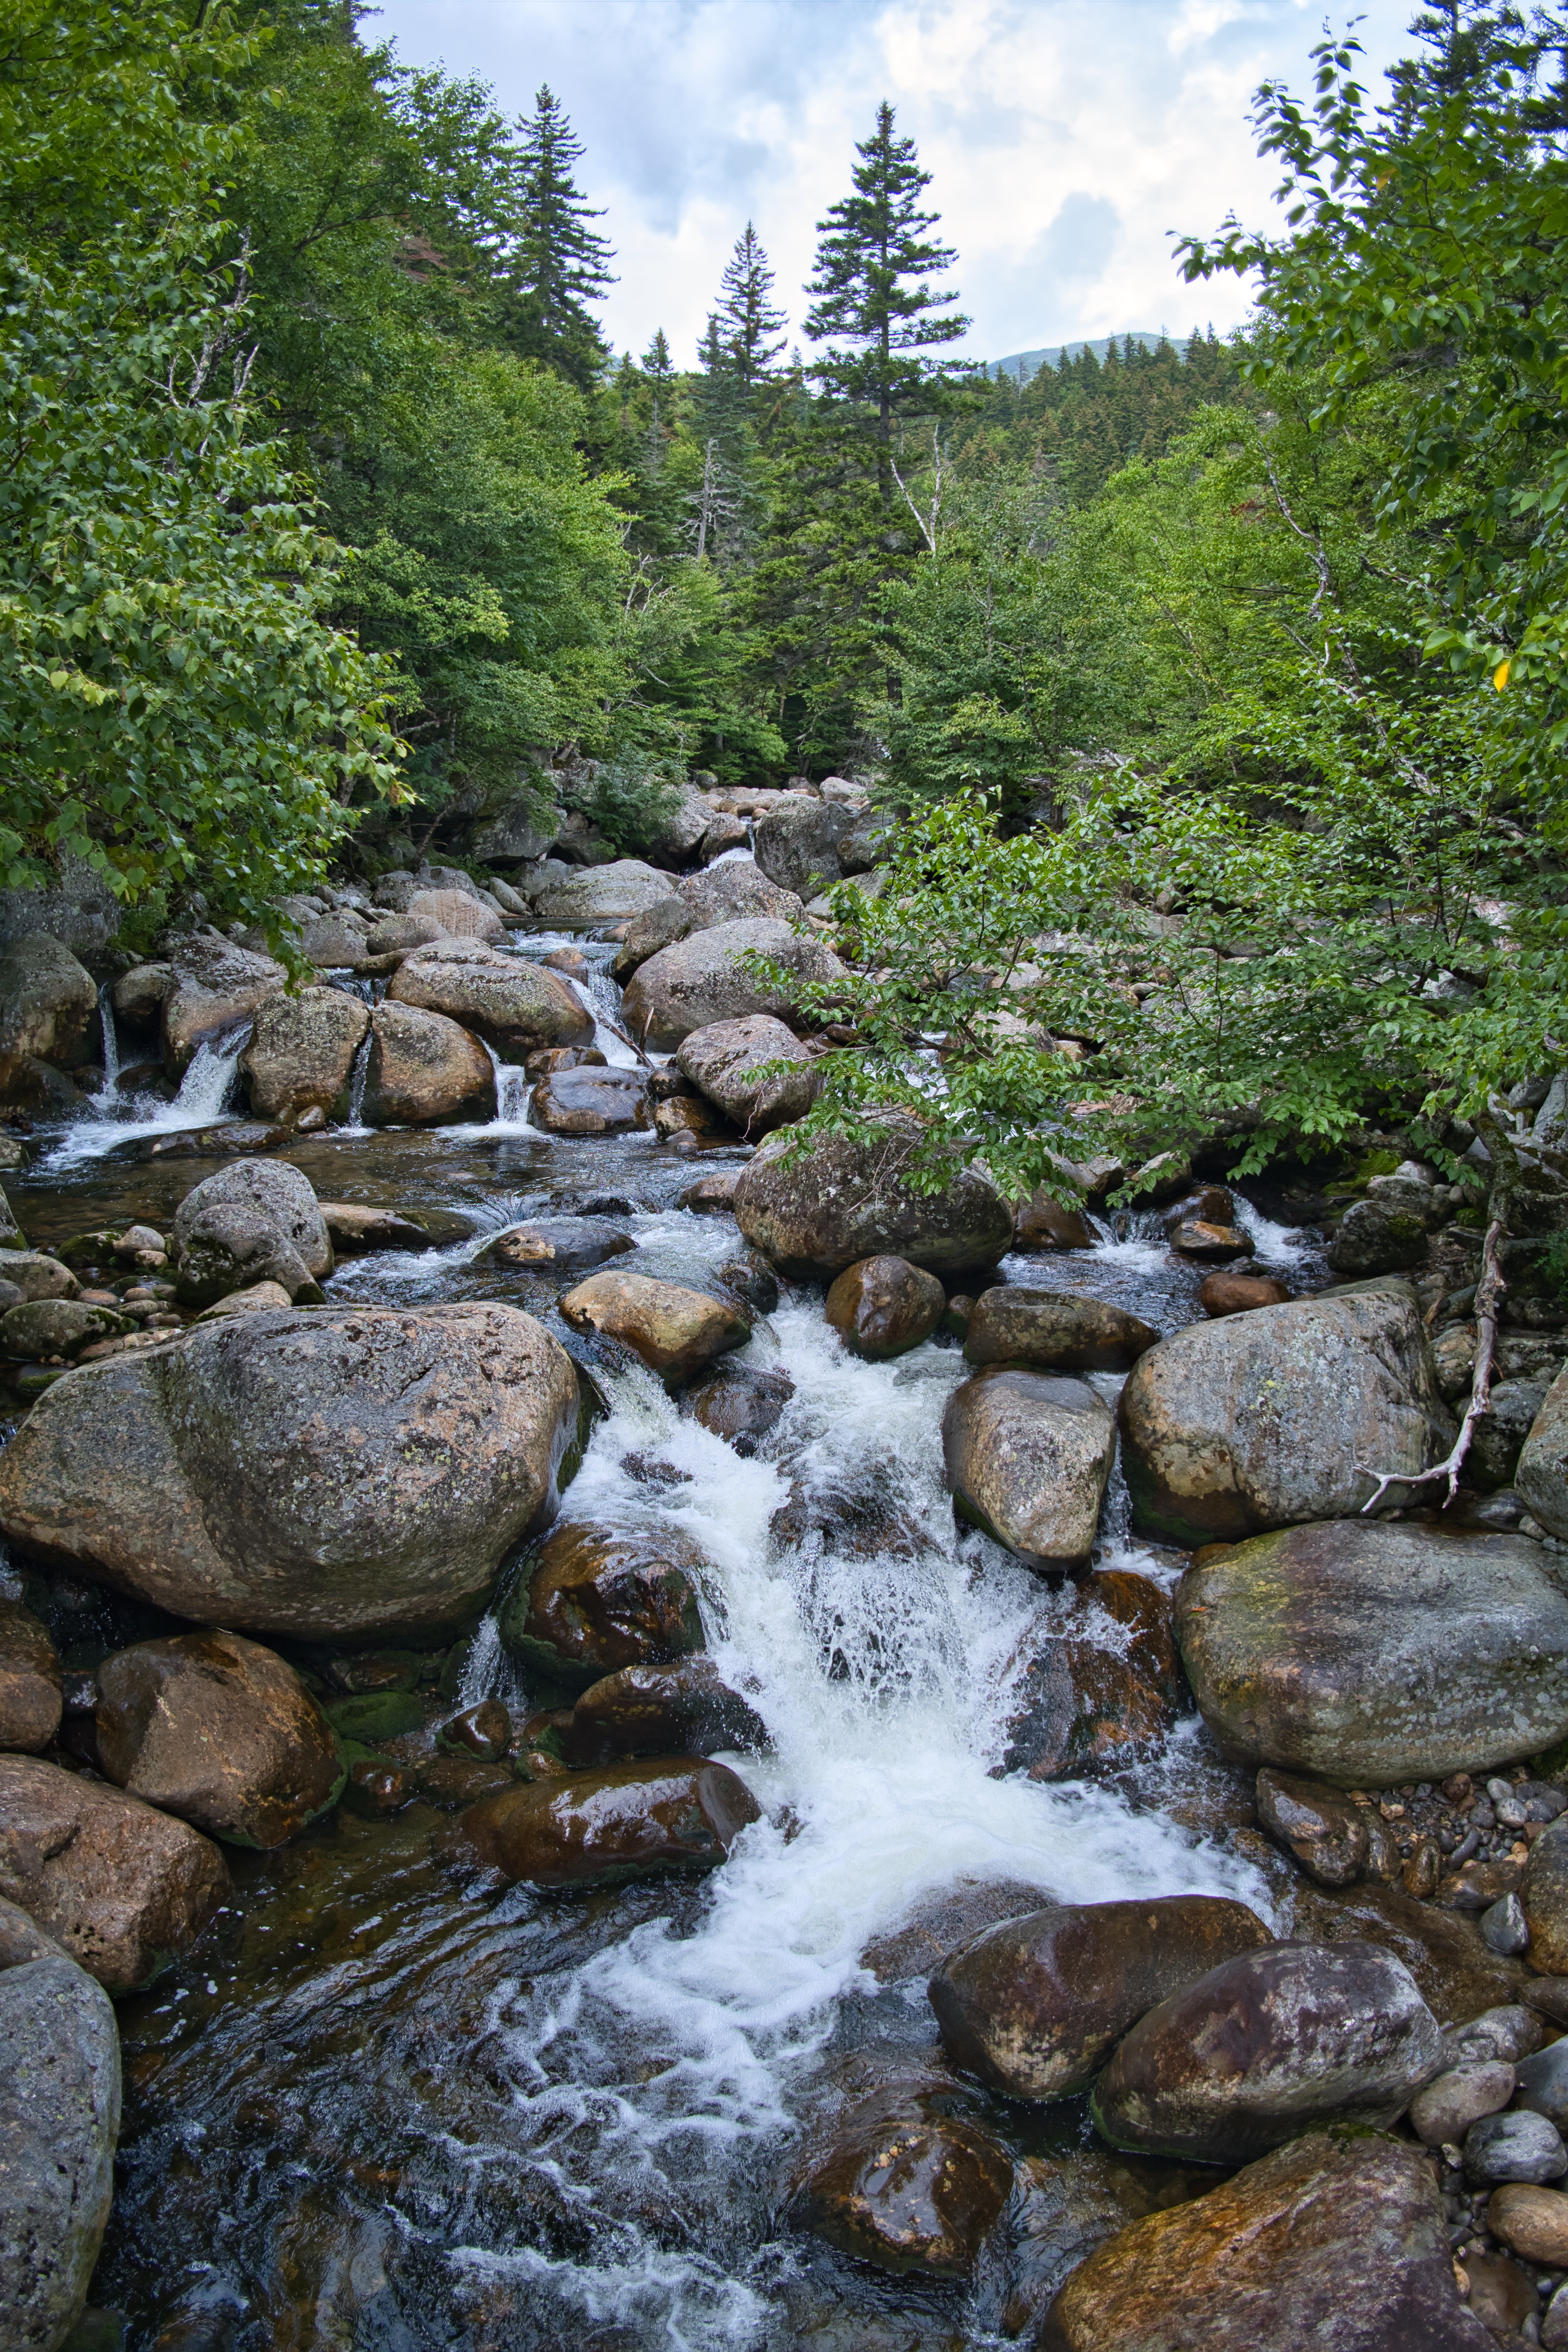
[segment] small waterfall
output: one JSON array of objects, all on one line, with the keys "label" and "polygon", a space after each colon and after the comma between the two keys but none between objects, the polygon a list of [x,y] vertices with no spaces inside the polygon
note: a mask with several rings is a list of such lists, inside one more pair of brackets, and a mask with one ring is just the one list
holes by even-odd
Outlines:
[{"label": "small waterfall", "polygon": [[456,1130],[468,1134],[479,1132],[508,1132],[541,1135],[530,1123],[528,1114],[533,1084],[522,1067],[502,1062],[495,1049],[482,1040],[491,1063],[495,1079],[497,1108],[495,1118],[487,1129]]},{"label": "small waterfall", "polygon": [[366,1087],[372,1036],[369,1027],[356,1049],[351,1071],[347,1127],[347,1131],[357,1133],[366,1132],[363,1118],[363,1105]]},{"label": "small waterfall", "polygon": [[98,1004],[100,1025],[103,1065],[103,1083],[92,1099],[100,1115],[108,1116],[118,1098],[118,1087],[121,1064],[116,1023],[111,996],[111,984],[107,982],[100,988]]},{"label": "small waterfall", "polygon": [[215,1039],[200,1042],[184,1076],[171,1111],[170,1125],[174,1127],[199,1127],[221,1118],[227,1109],[240,1056],[250,1041],[254,1025],[249,1021]]},{"label": "small waterfall", "polygon": [[595,1022],[594,1045],[605,1055],[607,1066],[640,1069],[646,1066],[619,1019],[622,993],[606,973],[595,971],[587,982],[571,977],[569,984]]},{"label": "small waterfall", "polygon": [[114,1076],[108,1073],[107,1027],[105,1087],[84,1105],[85,1117],[67,1129],[39,1164],[58,1171],[102,1157],[131,1137],[174,1133],[219,1124],[228,1117],[240,1056],[251,1039],[253,1024],[247,1021],[197,1046],[172,1104],[153,1095],[126,1098],[118,1092],[118,1051],[116,1043]]}]

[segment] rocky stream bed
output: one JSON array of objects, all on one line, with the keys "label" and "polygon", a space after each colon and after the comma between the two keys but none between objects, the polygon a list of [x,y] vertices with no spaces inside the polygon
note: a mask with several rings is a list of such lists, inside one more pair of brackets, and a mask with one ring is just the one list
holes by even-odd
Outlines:
[{"label": "rocky stream bed", "polygon": [[[1375,1472],[1418,1472],[1449,1447],[1476,1246],[1433,1206],[1425,1264],[1346,1284],[1297,1200],[1233,1195],[1174,1170],[1162,1205],[1074,1222],[1040,1202],[1013,1216],[983,1181],[922,1206],[879,1163],[752,1149],[720,1115],[746,1064],[719,1010],[679,1065],[630,1044],[609,941],[577,925],[485,945],[570,997],[580,1041],[527,1072],[465,1002],[471,1056],[431,1123],[399,1124],[386,973],[331,973],[309,1012],[189,1035],[161,1093],[101,1074],[86,1102],[45,1104],[5,1183],[27,1247],[9,1257],[13,1434],[0,1460],[0,2012],[14,2087],[0,2094],[0,2217],[19,2290],[0,2347],[772,2348],[903,2352],[1023,2341],[1092,2352],[1568,2343],[1568,1597],[1555,1380],[1568,1342],[1548,1317],[1508,1327],[1478,1481],[1443,1518],[1407,1484],[1364,1517]],[[308,1048],[331,1067],[312,1117],[276,1075]],[[1418,1168],[1384,1186],[1384,1223],[1436,1192]],[[109,2196],[115,2019],[124,2105]],[[254,1117],[226,1109],[244,1055]]]}]

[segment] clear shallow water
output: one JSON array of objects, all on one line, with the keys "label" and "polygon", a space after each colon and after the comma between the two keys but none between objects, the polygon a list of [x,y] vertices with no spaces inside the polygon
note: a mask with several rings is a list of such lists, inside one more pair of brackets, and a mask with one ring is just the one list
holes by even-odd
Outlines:
[{"label": "clear shallow water", "polygon": [[[879,2081],[943,2076],[922,1977],[866,1963],[936,1906],[994,1885],[1003,1911],[1046,1894],[1079,1900],[1204,1889],[1269,1905],[1251,1863],[1225,1843],[1228,1780],[1194,1725],[1122,1783],[1044,1785],[995,1774],[1016,1677],[1076,1604],[955,1520],[941,1478],[940,1414],[964,1366],[956,1349],[931,1342],[889,1366],[847,1358],[822,1319],[820,1290],[788,1286],[750,1351],[789,1370],[796,1393],[758,1456],[745,1461],[683,1414],[641,1368],[595,1373],[607,1407],[564,1506],[570,1517],[679,1528],[701,1552],[710,1647],[769,1725],[772,1753],[731,1758],[765,1811],[710,1878],[574,1898],[474,1895],[440,1861],[447,1818],[422,1802],[386,1824],[340,1814],[273,1856],[235,1853],[236,1899],[194,1958],[121,2009],[129,2087],[120,2196],[96,2294],[128,2311],[133,2346],[561,2347],[935,2347],[995,2342],[988,2313],[962,2288],[889,2280],[782,2231],[779,2198],[792,2158]],[[717,1265],[737,1255],[735,1226],[674,1205],[694,1166],[637,1138],[584,1143],[541,1136],[522,1118],[430,1133],[326,1134],[291,1152],[323,1197],[388,1202],[428,1222],[432,1248],[343,1262],[332,1295],[403,1301],[504,1296],[552,1318],[553,1294],[479,1259],[485,1238],[506,1224],[608,1193],[634,1203],[626,1223],[649,1263]],[[46,1243],[121,1214],[159,1222],[213,1162],[138,1162],[79,1145],[91,1121],[45,1152],[14,1197],[32,1236]],[[1173,1260],[1145,1222],[1089,1254],[1008,1259],[1009,1278],[1116,1298],[1166,1329],[1193,1319],[1200,1271]],[[971,2092],[968,2105],[1018,2152],[1087,2143],[1078,2106],[1031,2115]],[[459,1696],[531,1696],[489,1627],[468,1654]],[[1174,1567],[1130,1540],[1120,1480],[1108,1498],[1099,1560],[1171,1579]],[[1249,1210],[1259,1260],[1286,1267],[1300,1244]],[[1127,1637],[1098,1611],[1074,1623],[1113,1649]]]}]

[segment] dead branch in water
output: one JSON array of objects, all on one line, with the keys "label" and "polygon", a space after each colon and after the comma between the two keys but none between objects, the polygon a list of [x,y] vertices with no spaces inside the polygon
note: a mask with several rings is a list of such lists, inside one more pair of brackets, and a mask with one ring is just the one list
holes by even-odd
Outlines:
[{"label": "dead branch in water", "polygon": [[1489,1408],[1500,1299],[1507,1286],[1501,1274],[1499,1253],[1503,1229],[1500,1220],[1493,1220],[1485,1236],[1481,1272],[1476,1296],[1478,1342],[1472,1392],[1452,1450],[1443,1462],[1416,1474],[1370,1474],[1377,1479],[1376,1490],[1363,1507],[1363,1516],[1371,1511],[1393,1485],[1414,1486],[1446,1477],[1448,1485],[1447,1503],[1455,1498],[1460,1471],[1470,1445],[1475,1425]]}]

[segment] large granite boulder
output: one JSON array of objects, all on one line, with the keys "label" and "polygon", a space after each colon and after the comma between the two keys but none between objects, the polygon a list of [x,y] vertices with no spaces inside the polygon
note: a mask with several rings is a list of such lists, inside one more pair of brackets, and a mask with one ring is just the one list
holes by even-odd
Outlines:
[{"label": "large granite boulder", "polygon": [[[680,1072],[751,1140],[805,1116],[815,1099],[817,1087],[813,1055],[783,1022],[769,1014],[762,1013],[710,1024],[686,1036],[676,1056]],[[772,1077],[759,1074],[775,1063],[789,1066]]]},{"label": "large granite boulder", "polygon": [[529,1315],[496,1302],[433,1307],[262,1310],[193,1328],[178,1346],[107,1359],[68,1374],[48,1389],[0,1462],[0,1526],[15,1544],[198,1622],[314,1638],[450,1624],[488,1593],[504,1553],[553,1510],[557,1475],[578,1427],[578,1383],[569,1356]]},{"label": "large granite boulder", "polygon": [[1381,2127],[1392,2123],[1440,2065],[1442,2032],[1404,1963],[1376,1944],[1352,1940],[1338,1944],[1279,1943],[1226,1960],[1147,2011],[1127,2034],[1099,2077],[1091,2101],[1095,2125],[1114,2146],[1205,2163],[1243,2163],[1318,2123],[1332,2120]]},{"label": "large granite boulder", "polygon": [[891,1359],[923,1342],[936,1328],[947,1307],[943,1286],[936,1276],[900,1256],[878,1255],[847,1268],[830,1286],[825,1306],[826,1320],[837,1329],[851,1351],[875,1361]]},{"label": "large granite boulder", "polygon": [[387,1001],[442,1014],[478,1034],[507,1062],[520,1063],[535,1049],[588,1045],[594,1036],[595,1019],[563,976],[527,960],[468,940],[451,940],[417,949],[405,958],[388,987]]},{"label": "large granite boulder", "polygon": [[975,1302],[965,1336],[963,1353],[971,1364],[1017,1363],[1066,1371],[1127,1369],[1160,1340],[1156,1328],[1110,1302],[1075,1294],[1006,1285],[984,1290]]},{"label": "large granite boulder", "polygon": [[505,927],[496,908],[481,898],[470,882],[466,887],[438,887],[415,891],[408,897],[405,910],[409,916],[438,926],[452,940],[488,944],[503,937]]},{"label": "large granite boulder", "polygon": [[761,1809],[741,1778],[721,1763],[685,1756],[628,1762],[526,1784],[485,1799],[464,1812],[458,1825],[460,1849],[507,1881],[560,1888],[712,1869],[725,1860],[740,1831],[761,1817]]},{"label": "large granite boulder", "polygon": [[482,1044],[461,1025],[444,1015],[399,1003],[384,1002],[371,1015],[371,1039],[363,1115],[370,1125],[425,1125],[458,1120],[488,1120],[496,1114],[496,1087],[493,1067]]},{"label": "large granite boulder", "polygon": [[1267,1528],[1352,1516],[1373,1497],[1378,1472],[1416,1473],[1444,1457],[1455,1427],[1439,1393],[1430,1349],[1414,1297],[1397,1289],[1377,1288],[1332,1297],[1301,1300],[1184,1328],[1142,1355],[1129,1379],[1121,1399],[1124,1466],[1139,1528],[1186,1545],[1234,1540]]},{"label": "large granite boulder", "polygon": [[634,1250],[633,1237],[609,1218],[597,1216],[562,1216],[506,1227],[479,1251],[479,1258],[502,1266],[541,1273],[586,1269]]},{"label": "large granite boulder", "polygon": [[543,793],[519,796],[502,807],[497,814],[481,824],[471,836],[469,846],[473,859],[487,866],[513,866],[531,863],[541,858],[559,837],[564,814],[559,808],[546,805]]},{"label": "large granite boulder", "polygon": [[59,1660],[45,1625],[18,1601],[0,1597],[0,1749],[36,1751],[49,1746],[58,1729],[62,1711],[62,1674]]},{"label": "large granite boulder", "polygon": [[686,878],[675,891],[689,918],[689,929],[695,931],[750,917],[769,917],[793,923],[802,913],[804,905],[798,895],[771,880],[753,860],[731,859]]},{"label": "large granite boulder", "polygon": [[307,1108],[319,1108],[334,1120],[347,1117],[353,1060],[369,1026],[370,1013],[363,1003],[340,989],[312,986],[295,995],[270,999],[258,1010],[250,1043],[241,1055],[240,1069],[248,1085],[252,1110],[258,1118],[295,1118]]},{"label": "large granite boulder", "polygon": [[673,894],[671,877],[636,859],[624,858],[598,866],[584,869],[538,900],[535,912],[543,927],[584,928],[629,919]]},{"label": "large granite boulder", "polygon": [[687,1539],[669,1528],[654,1535],[613,1532],[593,1523],[564,1522],[543,1542],[527,1580],[512,1589],[500,1609],[498,1625],[502,1645],[527,1671],[570,1688],[586,1688],[626,1668],[668,1664],[698,1653],[704,1646],[698,1586],[704,1562]]},{"label": "large granite boulder", "polygon": [[1566,1367],[1555,1379],[1543,1400],[1519,1455],[1514,1480],[1515,1489],[1538,1520],[1558,1538],[1568,1537],[1568,1370]]},{"label": "large granite boulder", "polygon": [[298,1255],[310,1277],[322,1280],[334,1270],[332,1246],[313,1188],[301,1171],[287,1160],[246,1159],[233,1161],[190,1189],[176,1210],[172,1229],[175,1256],[182,1255],[199,1220],[213,1208],[232,1206],[254,1211],[266,1217]]},{"label": "large granite boulder", "polygon": [[33,1060],[61,1069],[76,1066],[89,1058],[89,1033],[97,1004],[97,989],[89,974],[62,941],[45,931],[28,931],[0,947],[0,1091],[8,1090],[13,1071]]},{"label": "large granite boulder", "polygon": [[765,877],[805,902],[841,878],[838,845],[852,830],[854,820],[850,812],[831,803],[805,796],[784,800],[767,812],[755,827],[754,860]]},{"label": "large granite boulder", "polygon": [[[630,1033],[656,1052],[674,1052],[690,1034],[716,1024],[759,1013],[785,1014],[795,1007],[801,984],[831,983],[843,974],[837,957],[815,939],[798,936],[787,922],[770,917],[746,917],[697,931],[660,950],[638,968],[623,998],[623,1014]],[[783,971],[782,984],[753,972],[748,961],[756,955]]]},{"label": "large granite boulder", "polygon": [[909,1179],[920,1136],[910,1122],[890,1118],[874,1144],[822,1137],[802,1150],[785,1129],[767,1139],[741,1173],[731,1204],[742,1234],[783,1272],[794,1277],[832,1277],[860,1259],[894,1255],[938,1273],[993,1267],[1011,1245],[1013,1216],[1000,1192],[977,1166],[956,1171],[950,1184],[936,1193],[920,1192]]},{"label": "large granite boulder", "polygon": [[1197,1705],[1228,1755],[1350,1786],[1380,1787],[1487,1768],[1545,1748],[1568,1735],[1568,1591],[1552,1559],[1526,1537],[1487,1531],[1449,1531],[1428,1523],[1348,1521],[1302,1526],[1197,1554],[1178,1591],[1176,1632]]},{"label": "large granite boulder", "polygon": [[1491,2352],[1493,2336],[1461,2303],[1449,2253],[1444,2203],[1429,2160],[1419,2148],[1384,2138],[1313,2131],[1247,2168],[1207,2194],[1133,2222],[1091,2252],[1056,2297],[1037,2340],[1042,2352]]},{"label": "large granite boulder", "polygon": [[125,1993],[151,1982],[195,1940],[230,1889],[227,1872],[218,1847],[184,1823],[120,1790],[33,1757],[0,1755],[0,1897],[16,1905],[110,1992]]},{"label": "large granite boulder", "polygon": [[789,2220],[845,2252],[885,2270],[938,2278],[964,2276],[973,2269],[1005,2206],[1015,2180],[1013,2162],[994,2137],[973,2122],[947,2115],[928,2095],[902,2094],[896,2087],[866,2102],[845,2119],[826,2148],[808,2160],[789,2200]]},{"label": "large granite boulder", "polygon": [[546,1132],[571,1136],[592,1137],[647,1130],[653,1123],[646,1076],[639,1070],[586,1066],[550,1071],[536,1085],[530,1106],[531,1122]]},{"label": "large granite boulder", "polygon": [[1248,1906],[1226,1898],[1192,1895],[1082,1905],[1053,1905],[985,1929],[946,1959],[930,1979],[929,1994],[948,2053],[962,2068],[1008,2097],[1042,2101],[1064,2098],[1089,2088],[1120,2039],[1146,2011],[1226,1960],[1268,1945],[1270,1932]]},{"label": "large granite boulder", "polygon": [[1115,1417],[1095,1391],[1081,1380],[1005,1364],[988,1367],[963,1382],[950,1398],[942,1423],[945,1473],[958,1512],[1035,1568],[1052,1570],[1079,1569],[1088,1562],[1116,1448]]},{"label": "large granite boulder", "polygon": [[1394,1200],[1368,1197],[1353,1203],[1343,1217],[1328,1252],[1329,1264],[1342,1276],[1362,1277],[1406,1269],[1421,1265],[1427,1255],[1427,1222],[1421,1211]]},{"label": "large granite boulder", "polygon": [[214,933],[201,933],[178,940],[167,955],[172,976],[161,998],[160,1013],[163,1063],[171,1077],[182,1077],[199,1045],[236,1027],[269,999],[283,993],[289,982],[285,968],[268,955],[247,950]]},{"label": "large granite boulder", "polygon": [[752,1318],[737,1300],[616,1267],[594,1274],[562,1297],[559,1312],[574,1330],[601,1332],[628,1347],[673,1390],[721,1355],[745,1344],[752,1335]]},{"label": "large granite boulder", "polygon": [[119,2034],[112,2004],[101,1987],[14,1905],[0,1900],[0,2280],[4,2280],[0,2352],[50,2352],[65,2343],[81,2315],[110,2210],[121,2092]]},{"label": "large granite boulder", "polygon": [[232,1633],[216,1629],[142,1643],[115,1654],[99,1668],[96,1723],[99,1755],[109,1780],[226,1843],[267,1849],[284,1843],[337,1800],[344,1775],[332,1732],[297,1673],[272,1651]]}]

